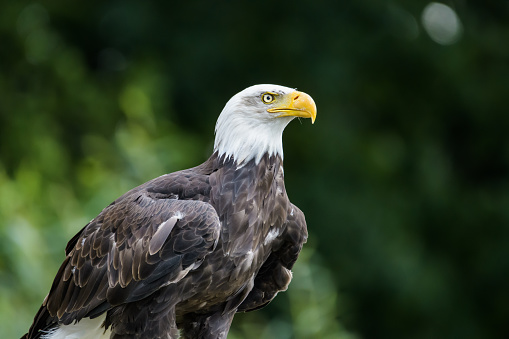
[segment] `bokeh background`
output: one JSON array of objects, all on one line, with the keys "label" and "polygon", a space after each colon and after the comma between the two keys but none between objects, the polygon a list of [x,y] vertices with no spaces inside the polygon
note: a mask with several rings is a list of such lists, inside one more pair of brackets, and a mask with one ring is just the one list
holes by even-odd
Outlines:
[{"label": "bokeh background", "polygon": [[18,338],[27,330],[63,259],[66,241],[123,192],[154,177],[202,163],[212,151],[214,121],[230,96],[255,83],[274,83],[298,88],[313,96],[319,109],[316,123],[294,121],[285,132],[285,172],[289,198],[306,213],[310,238],[294,270],[294,282],[264,310],[236,316],[229,338],[501,338],[507,336],[509,312],[509,115],[509,2],[455,0],[442,3],[397,0],[315,1],[123,1],[50,2],[6,1],[0,2],[0,330],[2,338]]}]

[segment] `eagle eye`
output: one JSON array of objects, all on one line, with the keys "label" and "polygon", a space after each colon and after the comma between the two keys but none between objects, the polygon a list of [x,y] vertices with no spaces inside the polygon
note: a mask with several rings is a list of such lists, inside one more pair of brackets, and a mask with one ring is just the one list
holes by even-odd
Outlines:
[{"label": "eagle eye", "polygon": [[267,92],[262,95],[262,99],[263,103],[268,104],[273,103],[271,102],[275,101],[276,95],[272,93]]}]

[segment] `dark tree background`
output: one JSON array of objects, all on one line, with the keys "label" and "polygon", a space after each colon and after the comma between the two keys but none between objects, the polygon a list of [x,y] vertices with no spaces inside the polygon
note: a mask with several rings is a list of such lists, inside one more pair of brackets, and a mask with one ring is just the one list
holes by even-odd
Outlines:
[{"label": "dark tree background", "polygon": [[0,4],[0,323],[2,338],[16,338],[27,330],[63,258],[66,241],[114,199],[132,187],[159,175],[202,163],[212,149],[214,123],[224,104],[233,94],[255,83],[275,83],[298,88],[313,96],[319,109],[316,124],[293,122],[285,133],[285,164],[288,195],[306,214],[311,238],[294,270],[295,278],[289,289],[262,311],[237,315],[229,338],[505,338],[509,313],[509,136],[509,2],[452,0],[442,4],[423,1],[230,1],[122,1],[50,2],[4,1]]}]

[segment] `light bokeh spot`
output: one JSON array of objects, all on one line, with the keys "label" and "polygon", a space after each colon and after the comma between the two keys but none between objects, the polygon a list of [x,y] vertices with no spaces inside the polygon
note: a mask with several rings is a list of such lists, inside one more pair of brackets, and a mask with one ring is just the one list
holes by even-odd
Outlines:
[{"label": "light bokeh spot", "polygon": [[455,11],[450,7],[444,4],[435,2],[431,2],[424,8],[421,19],[425,30],[433,41],[442,45],[449,45],[455,43],[460,39],[463,30],[461,22]]}]

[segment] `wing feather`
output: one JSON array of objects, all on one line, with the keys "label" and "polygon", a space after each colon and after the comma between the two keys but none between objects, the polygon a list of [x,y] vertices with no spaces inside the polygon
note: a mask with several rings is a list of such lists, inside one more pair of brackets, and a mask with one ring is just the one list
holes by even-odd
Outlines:
[{"label": "wing feather", "polygon": [[169,219],[165,221],[160,225],[159,225],[157,230],[154,234],[150,241],[149,248],[149,253],[152,255],[159,252],[176,223],[178,219],[175,215]]},{"label": "wing feather", "polygon": [[52,317],[57,317],[59,322],[66,324],[77,321],[86,316],[97,316],[113,306],[142,299],[169,283],[179,281],[191,268],[191,264],[201,262],[216,246],[220,230],[219,219],[215,210],[210,204],[200,201],[169,199],[156,199],[138,191],[135,196],[124,196],[108,207],[71,240],[66,250],[67,256],[56,277],[50,292],[43,305]]}]

